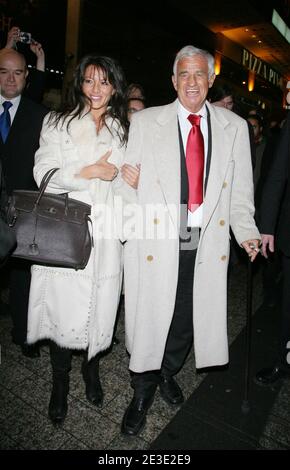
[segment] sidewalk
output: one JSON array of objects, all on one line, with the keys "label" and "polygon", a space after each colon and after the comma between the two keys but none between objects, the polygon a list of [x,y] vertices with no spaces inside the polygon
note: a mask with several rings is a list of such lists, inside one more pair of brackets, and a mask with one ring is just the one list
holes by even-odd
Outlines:
[{"label": "sidewalk", "polygon": [[[233,345],[231,349],[231,364],[228,371],[196,374],[192,352],[177,379],[183,390],[187,402],[181,407],[171,408],[162,400],[158,390],[154,402],[148,414],[147,425],[137,438],[121,436],[120,425],[123,414],[132,396],[128,375],[128,358],[124,345],[124,321],[122,308],[116,334],[121,342],[100,360],[100,373],[105,395],[103,408],[96,408],[86,401],[84,384],[81,375],[81,355],[74,355],[70,379],[69,407],[67,418],[61,428],[55,428],[46,417],[51,387],[51,372],[47,345],[41,348],[41,359],[29,359],[22,356],[19,348],[10,342],[11,319],[8,315],[0,315],[1,364],[0,369],[0,449],[58,449],[73,450],[188,449],[246,449],[250,448],[271,449],[290,449],[290,380],[268,390],[251,384],[252,411],[249,417],[242,417],[240,412],[242,371],[240,361],[243,354],[242,339],[239,335],[245,324],[246,271],[244,267],[236,267],[231,274],[229,286],[229,338]],[[269,364],[272,359],[274,343],[265,344],[264,329],[273,337],[276,312],[255,315],[254,328],[254,341],[258,347],[253,346],[254,370]],[[261,302],[260,276],[256,274],[254,281],[253,312]]]}]

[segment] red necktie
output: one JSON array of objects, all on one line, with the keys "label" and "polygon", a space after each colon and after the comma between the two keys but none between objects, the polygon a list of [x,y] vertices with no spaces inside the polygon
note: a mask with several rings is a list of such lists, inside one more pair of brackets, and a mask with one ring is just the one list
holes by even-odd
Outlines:
[{"label": "red necktie", "polygon": [[186,166],[187,170],[189,187],[188,208],[192,213],[200,206],[203,201],[203,184],[204,162],[204,143],[202,134],[200,128],[200,122],[201,116],[190,114],[187,119],[193,124],[188,136],[186,148]]}]

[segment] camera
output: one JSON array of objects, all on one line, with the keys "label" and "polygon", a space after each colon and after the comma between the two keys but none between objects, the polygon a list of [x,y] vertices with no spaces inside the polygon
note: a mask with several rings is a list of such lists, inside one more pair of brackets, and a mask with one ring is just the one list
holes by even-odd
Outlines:
[{"label": "camera", "polygon": [[26,32],[22,32],[22,30],[19,35],[19,41],[25,44],[31,44],[32,42],[32,40],[31,33]]}]

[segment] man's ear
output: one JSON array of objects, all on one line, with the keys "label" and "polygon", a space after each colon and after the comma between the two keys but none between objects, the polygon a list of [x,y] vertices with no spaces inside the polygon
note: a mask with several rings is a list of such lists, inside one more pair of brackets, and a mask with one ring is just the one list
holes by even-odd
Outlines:
[{"label": "man's ear", "polygon": [[212,87],[216,77],[217,76],[213,73],[209,79],[209,88],[210,88]]},{"label": "man's ear", "polygon": [[177,83],[176,76],[174,75],[172,75],[172,82],[175,90],[177,91]]}]

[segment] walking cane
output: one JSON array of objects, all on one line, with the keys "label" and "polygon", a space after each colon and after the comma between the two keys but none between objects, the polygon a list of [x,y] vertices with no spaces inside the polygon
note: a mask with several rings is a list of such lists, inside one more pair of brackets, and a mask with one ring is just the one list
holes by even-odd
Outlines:
[{"label": "walking cane", "polygon": [[250,366],[251,344],[252,308],[252,263],[249,257],[248,259],[247,272],[247,288],[246,311],[245,348],[245,359],[244,396],[241,407],[242,414],[248,414],[250,410],[249,396],[250,374]]}]

